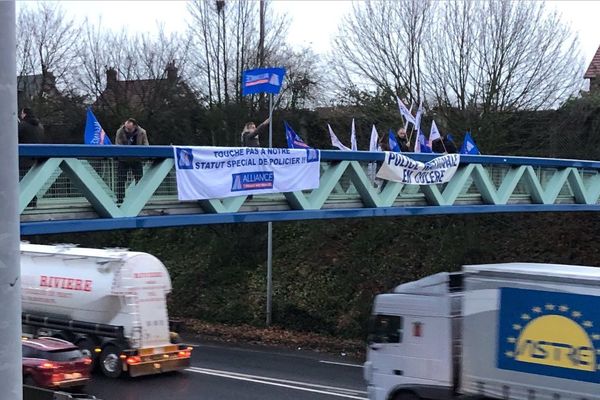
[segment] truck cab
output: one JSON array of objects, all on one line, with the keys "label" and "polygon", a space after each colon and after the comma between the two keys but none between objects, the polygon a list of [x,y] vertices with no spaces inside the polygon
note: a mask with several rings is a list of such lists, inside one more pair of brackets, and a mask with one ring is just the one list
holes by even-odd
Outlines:
[{"label": "truck cab", "polygon": [[414,282],[406,283],[396,287],[392,293],[378,295],[375,300],[369,325],[367,360],[364,365],[364,376],[368,384],[369,400],[413,400],[421,398],[449,398],[453,397],[457,382],[457,358],[460,353],[460,329],[462,274],[440,273]]}]

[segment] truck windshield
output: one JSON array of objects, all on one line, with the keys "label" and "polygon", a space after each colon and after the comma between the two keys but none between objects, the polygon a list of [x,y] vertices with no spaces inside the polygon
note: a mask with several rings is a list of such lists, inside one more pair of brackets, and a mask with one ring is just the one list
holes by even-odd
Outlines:
[{"label": "truck windshield", "polygon": [[369,323],[368,343],[398,343],[402,342],[403,324],[403,318],[399,316],[378,314],[371,316]]}]

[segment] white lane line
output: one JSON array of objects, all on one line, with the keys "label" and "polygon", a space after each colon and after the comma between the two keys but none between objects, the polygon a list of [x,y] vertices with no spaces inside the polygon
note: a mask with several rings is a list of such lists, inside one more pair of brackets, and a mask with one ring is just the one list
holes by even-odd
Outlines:
[{"label": "white lane line", "polygon": [[364,365],[348,363],[329,361],[321,360],[319,362],[321,363],[338,365],[345,366],[362,368],[363,366]]},{"label": "white lane line", "polygon": [[[226,371],[214,370],[194,367],[186,368],[186,371],[203,374],[257,383],[274,386],[283,387],[291,389],[347,398],[361,400],[368,400],[364,397],[360,397],[359,394],[366,394],[366,392],[349,390],[349,389],[334,387],[280,379],[260,376],[243,374]],[[350,394],[332,392],[328,390],[335,390],[348,393]],[[310,387],[293,386],[295,385],[309,386]],[[319,389],[313,389],[309,387],[321,388]]]},{"label": "white lane line", "polygon": [[196,367],[191,367],[188,369],[204,372],[204,371],[216,373],[249,378],[279,382],[304,386],[306,386],[324,389],[341,390],[348,392],[352,392],[358,394],[366,394],[366,392],[357,390],[343,388],[331,386],[310,383],[290,380],[276,378],[264,376],[260,376],[241,373],[234,372],[230,371],[220,370]]}]

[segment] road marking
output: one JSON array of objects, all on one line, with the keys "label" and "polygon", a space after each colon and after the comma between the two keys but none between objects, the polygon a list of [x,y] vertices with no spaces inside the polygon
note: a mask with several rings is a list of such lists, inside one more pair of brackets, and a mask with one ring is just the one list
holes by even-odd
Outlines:
[{"label": "road marking", "polygon": [[274,378],[262,376],[244,374],[227,371],[209,369],[194,367],[189,367],[186,371],[203,374],[222,377],[232,379],[240,380],[274,386],[283,387],[291,389],[305,391],[346,398],[361,400],[368,400],[360,395],[366,394],[366,392],[330,386]]},{"label": "road marking", "polygon": [[319,362],[321,363],[338,365],[345,366],[362,368],[363,366],[364,365],[358,364],[357,364],[338,362],[321,360]]},{"label": "road marking", "polygon": [[200,371],[204,371],[230,375],[234,376],[238,376],[265,380],[295,384],[299,385],[315,387],[327,389],[331,389],[349,391],[360,394],[366,394],[366,392],[364,391],[355,390],[336,387],[324,385],[315,384],[304,382],[289,380],[282,379],[264,376],[260,376],[241,373],[234,372],[230,371],[220,370],[196,367],[190,367],[189,369]]}]

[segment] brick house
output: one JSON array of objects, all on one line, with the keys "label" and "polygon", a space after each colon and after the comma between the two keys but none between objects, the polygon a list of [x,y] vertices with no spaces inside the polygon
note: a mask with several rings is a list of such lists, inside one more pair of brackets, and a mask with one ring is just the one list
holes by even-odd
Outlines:
[{"label": "brick house", "polygon": [[600,93],[600,45],[594,56],[587,70],[584,75],[584,79],[590,79],[590,93],[596,93],[596,92]]},{"label": "brick house", "polygon": [[155,110],[169,105],[176,98],[186,98],[193,99],[194,95],[189,87],[178,75],[178,70],[174,62],[170,62],[165,69],[162,78],[154,79],[119,80],[117,70],[111,67],[106,70],[106,86],[93,105],[94,108],[98,108],[122,116],[128,114],[151,113]]}]

